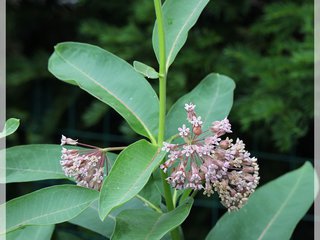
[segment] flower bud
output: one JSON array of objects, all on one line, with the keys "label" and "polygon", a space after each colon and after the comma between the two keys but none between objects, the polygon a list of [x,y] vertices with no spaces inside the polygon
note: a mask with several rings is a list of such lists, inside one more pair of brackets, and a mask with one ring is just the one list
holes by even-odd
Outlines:
[{"label": "flower bud", "polygon": [[222,149],[226,149],[225,150],[229,147],[230,143],[228,140],[222,140],[219,145]]},{"label": "flower bud", "polygon": [[246,173],[253,173],[254,172],[254,168],[253,167],[249,167],[247,166],[243,168],[242,171]]},{"label": "flower bud", "polygon": [[195,135],[199,135],[203,133],[202,132],[201,126],[195,126],[197,127],[193,127],[193,132]]}]

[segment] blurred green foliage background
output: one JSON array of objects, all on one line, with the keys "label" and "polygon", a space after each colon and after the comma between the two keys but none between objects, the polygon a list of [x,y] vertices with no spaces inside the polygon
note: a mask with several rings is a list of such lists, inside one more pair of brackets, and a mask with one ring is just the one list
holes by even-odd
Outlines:
[{"label": "blurred green foliage background", "polygon": [[[168,108],[181,96],[189,91],[210,72],[218,72],[229,76],[236,81],[235,100],[230,117],[236,137],[244,139],[249,149],[276,154],[285,154],[286,158],[313,158],[313,0],[268,1],[254,0],[243,0],[235,1],[210,1],[196,25],[190,32],[187,42],[171,67],[168,76]],[[78,0],[7,0],[7,117],[21,118],[21,127],[17,133],[8,138],[8,146],[20,144],[43,143],[58,143],[61,133],[69,134],[73,137],[111,145],[121,143],[129,143],[138,138],[114,111],[80,90],[57,80],[47,70],[47,62],[55,44],[64,41],[75,41],[86,42],[97,45],[123,58],[131,63],[135,60],[143,62],[157,69],[157,63],[152,49],[151,36],[155,17],[152,0],[116,1]],[[270,162],[265,164],[260,159],[262,182],[275,178],[297,165]],[[185,239],[202,239],[211,227],[210,221],[203,223],[208,217],[200,213],[192,213],[192,224],[199,220],[199,229],[195,230],[197,235],[192,235],[192,228]],[[150,80],[151,84],[157,89],[156,80]]]}]

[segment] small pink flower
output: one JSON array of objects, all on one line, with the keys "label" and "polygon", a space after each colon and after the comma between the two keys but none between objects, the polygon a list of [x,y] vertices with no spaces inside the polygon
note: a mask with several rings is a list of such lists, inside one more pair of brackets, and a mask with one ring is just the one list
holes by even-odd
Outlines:
[{"label": "small pink flower", "polygon": [[163,151],[170,152],[168,151],[173,150],[176,145],[175,144],[171,144],[166,142],[163,142],[162,152]]},{"label": "small pink flower", "polygon": [[200,117],[193,116],[192,120],[189,122],[194,126],[192,127],[197,127],[202,126],[203,122],[201,121],[201,117],[199,116]]},{"label": "small pink flower", "polygon": [[[67,149],[63,147],[61,153],[62,153],[60,163],[64,172],[66,176],[74,178],[79,186],[81,186],[94,189],[99,191],[102,185],[104,177],[104,165],[106,161],[106,156],[102,149],[93,146],[89,149]],[[79,143],[75,140],[62,136],[61,143],[63,145],[67,144],[72,145],[81,145],[90,146],[85,144]]]},{"label": "small pink flower", "polygon": [[228,119],[226,118],[220,121],[217,121],[213,122],[211,129],[216,135],[220,136],[225,134],[226,133],[232,133],[231,128],[231,124],[230,124]]},{"label": "small pink flower", "polygon": [[[222,140],[220,137],[227,133],[231,133],[231,125],[228,119],[213,122],[210,129],[202,131],[202,122],[201,117],[196,115],[195,110],[195,105],[191,103],[184,105],[187,112],[187,121],[191,124],[192,130],[185,124],[178,128],[179,135],[184,143],[175,144],[163,143],[163,151],[169,151],[168,160],[159,167],[165,172],[169,172],[170,176],[167,179],[168,183],[175,189],[183,189],[190,188],[194,190],[199,190],[204,189],[204,193],[208,196],[213,194],[215,189],[218,193],[223,205],[227,207],[229,211],[241,208],[246,202],[249,196],[255,189],[259,182],[259,167],[254,157],[250,157],[250,153],[246,151],[244,143],[238,138],[234,144],[232,139],[227,138]],[[179,163],[178,167],[175,166],[178,161]]]},{"label": "small pink flower", "polygon": [[183,154],[187,157],[188,157],[194,152],[194,148],[190,145],[184,145],[183,147],[182,154]]},{"label": "small pink flower", "polygon": [[215,134],[214,136],[210,136],[206,138],[205,139],[205,143],[208,144],[214,145],[218,145],[221,140],[221,138],[218,138]]},{"label": "small pink flower", "polygon": [[191,103],[189,104],[185,104],[185,107],[184,107],[187,112],[187,119],[189,122],[193,119],[192,118],[196,116],[194,109],[195,109],[196,105],[194,105]]},{"label": "small pink flower", "polygon": [[194,163],[192,163],[191,168],[192,170],[189,178],[188,179],[188,185],[187,183],[186,187],[189,188],[196,190],[199,190],[203,188],[202,183],[202,182],[201,178],[199,174],[199,170],[196,164]]},{"label": "small pink flower", "polygon": [[61,140],[61,144],[59,145],[67,145],[65,144],[72,145],[76,145],[78,144],[78,140],[73,140],[75,139],[68,138],[63,135],[62,134]]},{"label": "small pink flower", "polygon": [[185,107],[184,107],[187,112],[189,112],[194,111],[195,107],[197,106],[191,103],[188,104],[185,104]]},{"label": "small pink flower", "polygon": [[180,127],[178,128],[179,134],[181,137],[187,137],[190,133],[190,129],[185,126],[187,125],[183,124],[182,127]]},{"label": "small pink flower", "polygon": [[169,155],[168,154],[168,158],[172,160],[173,161],[177,159],[178,159],[181,154],[181,151],[171,151]]},{"label": "small pink flower", "polygon": [[166,173],[168,168],[171,167],[171,166],[174,162],[174,160],[170,159],[168,160],[163,164],[161,164],[160,168]]}]

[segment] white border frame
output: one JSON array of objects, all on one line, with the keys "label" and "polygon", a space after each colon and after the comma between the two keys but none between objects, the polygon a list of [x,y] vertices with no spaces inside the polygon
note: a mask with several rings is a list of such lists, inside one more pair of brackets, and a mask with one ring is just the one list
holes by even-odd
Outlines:
[{"label": "white border frame", "polygon": [[[6,50],[5,46],[6,26],[6,0],[1,0],[0,3],[0,61],[0,127],[2,131],[5,122],[6,116],[6,85],[5,77],[6,75],[6,64],[5,59]],[[0,232],[5,232],[6,226],[6,212],[3,206],[0,210]],[[5,180],[5,151],[0,151],[0,169],[4,169],[0,173],[0,179]],[[6,199],[6,188],[5,184],[0,184],[0,204],[4,203]],[[5,143],[5,137],[0,140],[0,150],[5,148],[6,144]],[[6,240],[6,235],[0,235],[0,240]],[[3,182],[5,181],[0,181]]]},{"label": "white border frame", "polygon": [[[320,24],[319,25],[320,17],[320,0],[315,0],[314,5],[314,135],[315,133],[314,140],[314,162],[315,172],[317,175],[319,181],[320,173],[320,115],[320,55],[319,57],[320,51],[320,28],[319,30]],[[319,227],[320,219],[320,194],[317,195],[319,196],[315,196],[315,200],[314,207],[315,205],[314,214],[314,239],[320,239],[320,231]],[[315,182],[315,195],[319,189],[319,182],[317,182],[317,177],[315,176],[316,181]]]}]

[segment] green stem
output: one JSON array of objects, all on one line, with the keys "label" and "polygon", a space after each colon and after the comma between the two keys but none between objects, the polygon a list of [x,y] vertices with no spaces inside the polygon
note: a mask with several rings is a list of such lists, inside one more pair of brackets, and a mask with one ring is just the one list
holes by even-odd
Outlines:
[{"label": "green stem", "polygon": [[174,207],[176,207],[177,201],[177,193],[178,193],[176,189],[174,189],[173,196],[172,200],[173,198],[173,203]]},{"label": "green stem", "polygon": [[159,127],[158,140],[158,144],[162,144],[162,143],[164,139],[165,125],[166,105],[166,66],[165,67],[166,61],[166,57],[165,34],[163,24],[163,19],[161,5],[161,0],[154,0],[157,22],[158,32],[159,54],[159,101],[160,105],[159,112]]},{"label": "green stem", "polygon": [[128,147],[126,146],[122,146],[124,147],[111,147],[99,149],[103,152],[117,151],[121,151],[125,149],[126,148]]},{"label": "green stem", "polygon": [[[162,6],[161,0],[154,0],[154,5],[156,14],[157,24],[158,37],[159,51],[159,107],[159,124],[158,141],[158,145],[162,146],[164,138],[165,132],[166,103],[166,79],[167,75],[166,64],[166,54],[165,35],[163,23]],[[161,175],[164,191],[164,195],[166,204],[168,211],[174,210],[174,208],[171,191],[166,179],[169,176],[161,170]],[[176,228],[171,231],[171,236],[173,240],[180,240],[180,235],[179,230],[180,229]]]},{"label": "green stem", "polygon": [[138,198],[150,207],[152,208],[159,213],[163,213],[160,208],[157,207],[152,203],[140,195],[138,194],[135,196]]}]

